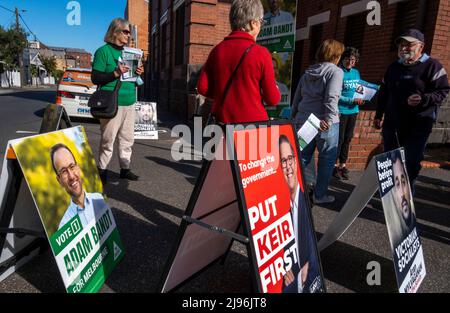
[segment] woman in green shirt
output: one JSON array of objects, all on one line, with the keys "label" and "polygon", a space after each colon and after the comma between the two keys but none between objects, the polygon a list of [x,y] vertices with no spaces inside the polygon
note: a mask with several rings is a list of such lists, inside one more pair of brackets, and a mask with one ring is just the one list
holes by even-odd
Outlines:
[{"label": "woman in green shirt", "polygon": [[[106,169],[112,157],[115,139],[117,138],[120,169],[120,178],[131,180],[138,180],[138,176],[130,171],[130,163],[134,138],[134,131],[136,92],[136,82],[131,82],[123,81],[118,93],[118,114],[112,119],[100,119],[101,136],[101,140],[99,152],[99,173],[104,184],[108,178]],[[131,32],[130,23],[126,20],[119,18],[115,18],[111,23],[105,36],[104,40],[106,44],[99,48],[95,53],[92,68],[92,82],[101,87],[102,90],[113,90],[121,75],[129,70],[128,66],[119,62],[124,46],[129,45]],[[140,67],[136,70],[136,74],[141,75],[144,67]]]}]

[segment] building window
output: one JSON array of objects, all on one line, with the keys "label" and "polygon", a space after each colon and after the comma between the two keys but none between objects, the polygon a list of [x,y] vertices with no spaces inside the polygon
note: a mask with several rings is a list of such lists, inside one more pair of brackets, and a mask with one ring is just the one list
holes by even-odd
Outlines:
[{"label": "building window", "polygon": [[166,58],[167,60],[167,48],[166,50],[167,44],[167,22],[165,22],[161,27],[161,47],[160,51],[161,61],[161,70],[162,70],[166,69],[167,65]]},{"label": "building window", "polygon": [[310,64],[312,64],[316,62],[315,58],[316,52],[320,45],[322,41],[323,29],[323,25],[325,24],[317,24],[319,25],[315,25],[310,28],[310,38],[309,43],[310,41],[309,54],[309,60]]},{"label": "building window", "polygon": [[420,5],[419,1],[407,1],[405,2],[401,2],[397,3],[396,14],[394,25],[394,30],[392,34],[391,47],[391,51],[396,51],[397,49],[395,43],[395,39],[404,31],[409,28],[420,28],[418,24],[419,18],[419,5]]},{"label": "building window", "polygon": [[155,72],[157,71],[157,39],[156,32],[152,34],[151,38],[151,42],[152,56],[150,59],[151,59],[152,67],[152,71]]},{"label": "building window", "polygon": [[366,21],[366,13],[361,14],[357,14],[353,15],[347,17],[345,33],[344,42],[345,46],[355,47],[360,51],[362,50]]},{"label": "building window", "polygon": [[179,65],[184,64],[185,37],[184,35],[185,29],[185,6],[183,3],[176,11],[175,24],[176,22],[175,29],[176,33],[175,38],[175,65]]}]

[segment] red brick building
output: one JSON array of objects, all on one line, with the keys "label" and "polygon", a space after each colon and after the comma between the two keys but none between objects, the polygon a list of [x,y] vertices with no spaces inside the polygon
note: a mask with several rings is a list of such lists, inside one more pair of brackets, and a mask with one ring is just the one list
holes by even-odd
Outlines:
[{"label": "red brick building", "polygon": [[[379,84],[388,65],[396,59],[397,49],[393,42],[403,29],[414,27],[420,29],[424,32],[426,41],[425,52],[440,60],[448,72],[450,71],[450,0],[391,0],[371,1],[379,4],[381,21],[380,25],[368,25],[367,17],[374,9],[367,10],[367,0],[359,1],[352,0],[330,1],[319,0],[315,1],[298,0],[298,5],[296,47],[293,70],[293,86],[295,86],[304,70],[314,61],[314,54],[323,39],[332,38],[359,49],[361,56],[359,62],[356,66],[360,72],[362,79]],[[380,152],[381,135],[371,127],[374,116],[375,101],[361,109],[350,149],[349,158],[349,167],[361,169],[365,166],[369,155]]]},{"label": "red brick building", "polygon": [[[411,27],[422,29],[426,39],[425,51],[441,61],[449,73],[450,69],[450,0],[382,0],[378,1],[360,0],[298,0],[297,11],[297,31],[293,70],[293,93],[298,80],[306,67],[314,62],[315,52],[322,39],[333,38],[359,49],[361,54],[360,61],[357,65],[363,79],[375,83],[380,82],[387,67],[396,57],[396,48],[392,42],[403,29]],[[193,111],[197,76],[211,49],[230,32],[228,14],[231,0],[154,0],[152,4],[150,21],[151,37],[151,70],[147,78],[150,82],[150,95],[153,100],[186,118],[191,116]],[[360,114],[351,148],[349,166],[360,169],[364,167],[369,155],[379,151],[381,140],[380,134],[370,126],[374,115],[374,104],[368,104]],[[368,3],[378,8],[381,25],[369,25],[367,21],[368,14],[375,14],[373,7],[366,8]]]},{"label": "red brick building", "polygon": [[66,48],[65,50],[66,54],[67,64],[73,64],[73,67],[82,68],[91,68],[92,66],[92,57],[91,53],[88,52],[83,49]]},{"label": "red brick building", "polygon": [[193,109],[193,97],[198,74],[212,47],[224,38],[230,31],[228,19],[228,14],[231,0],[157,0],[152,2],[150,23],[151,41],[150,52],[151,56],[151,71],[149,79],[151,80],[150,92],[152,100],[158,101],[158,105],[166,106],[172,111],[177,112],[182,118],[188,118]]},{"label": "red brick building", "polygon": [[133,25],[133,35],[138,38],[134,44],[135,47],[143,50],[145,61],[148,57],[149,47],[149,6],[150,8],[149,0],[127,0],[124,17]]}]

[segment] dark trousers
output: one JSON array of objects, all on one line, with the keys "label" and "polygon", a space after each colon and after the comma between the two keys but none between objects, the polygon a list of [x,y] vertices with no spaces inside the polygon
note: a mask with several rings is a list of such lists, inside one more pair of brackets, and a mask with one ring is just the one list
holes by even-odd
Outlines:
[{"label": "dark trousers", "polygon": [[337,157],[340,164],[346,163],[348,156],[350,144],[353,135],[358,113],[346,115],[340,113],[339,140],[337,153]]},{"label": "dark trousers", "polygon": [[422,119],[419,121],[411,121],[410,126],[397,129],[383,128],[382,134],[384,143],[384,150],[385,152],[396,149],[403,146],[405,150],[405,158],[408,175],[413,192],[415,181],[418,176],[421,169],[421,162],[424,158],[424,152],[428,138],[432,131],[433,121],[432,119]]}]

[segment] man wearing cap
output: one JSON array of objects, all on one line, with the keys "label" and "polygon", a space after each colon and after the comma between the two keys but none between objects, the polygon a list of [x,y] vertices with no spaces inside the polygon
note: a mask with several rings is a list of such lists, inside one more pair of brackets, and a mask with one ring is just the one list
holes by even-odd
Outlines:
[{"label": "man wearing cap", "polygon": [[438,107],[447,96],[450,90],[447,73],[439,61],[423,53],[425,42],[423,33],[416,29],[409,29],[396,39],[399,59],[390,65],[386,71],[380,91],[374,124],[375,128],[382,129],[385,152],[400,147],[405,147],[406,166],[412,189],[414,193],[414,183],[421,168],[420,162],[423,160],[426,143],[431,132],[433,124],[436,120]]}]

